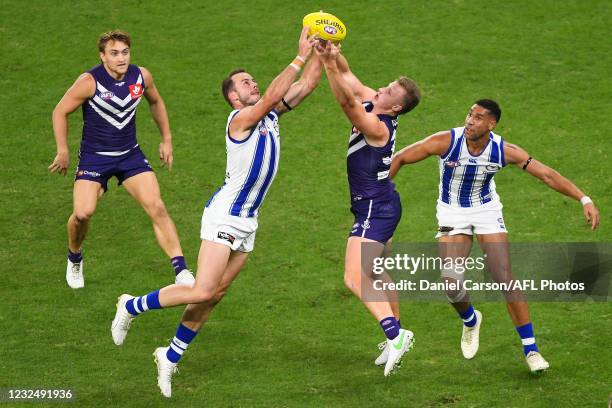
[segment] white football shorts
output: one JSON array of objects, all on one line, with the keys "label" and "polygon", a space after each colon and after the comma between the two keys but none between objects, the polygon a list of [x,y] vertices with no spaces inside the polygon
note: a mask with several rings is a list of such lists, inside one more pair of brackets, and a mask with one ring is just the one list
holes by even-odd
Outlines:
[{"label": "white football shorts", "polygon": [[258,222],[256,217],[249,218],[230,215],[219,211],[210,207],[205,209],[202,217],[201,228],[201,239],[219,243],[226,245],[235,251],[250,252],[253,250]]},{"label": "white football shorts", "polygon": [[469,235],[478,234],[508,233],[505,224],[502,212],[502,205],[500,201],[488,203],[477,207],[454,207],[438,202],[437,209],[437,217],[439,229],[435,239],[445,236],[463,234]]}]

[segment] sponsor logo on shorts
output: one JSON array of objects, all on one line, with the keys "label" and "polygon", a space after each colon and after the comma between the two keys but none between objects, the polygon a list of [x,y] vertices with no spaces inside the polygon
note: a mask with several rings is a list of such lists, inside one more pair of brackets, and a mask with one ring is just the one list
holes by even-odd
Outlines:
[{"label": "sponsor logo on shorts", "polygon": [[144,87],[140,84],[131,84],[133,85],[129,85],[129,88],[132,99],[136,99],[142,96],[143,95]]},{"label": "sponsor logo on shorts", "polygon": [[362,224],[363,225],[361,225],[364,230],[366,230],[370,228],[371,226],[369,220],[365,220]]},{"label": "sponsor logo on shorts", "polygon": [[494,164],[490,164],[492,165],[488,165],[485,167],[487,171],[491,172],[495,172],[502,168],[501,167],[501,166]]},{"label": "sponsor logo on shorts", "polygon": [[77,174],[78,177],[83,176],[90,176],[96,178],[101,176],[101,174],[97,172],[93,171],[83,170],[79,170],[78,169]]},{"label": "sponsor logo on shorts", "polygon": [[454,231],[454,227],[448,226],[439,226],[438,231],[442,233],[447,233],[452,231],[453,229]]},{"label": "sponsor logo on shorts", "polygon": [[458,167],[461,165],[459,161],[447,161],[443,164],[447,167],[453,168]]},{"label": "sponsor logo on shorts", "polygon": [[217,238],[228,241],[231,244],[233,244],[235,240],[235,237],[232,235],[228,233],[219,231],[217,237]]},{"label": "sponsor logo on shorts", "polygon": [[115,96],[113,92],[102,92],[101,91],[100,96],[103,100],[108,100],[114,97]]},{"label": "sponsor logo on shorts", "polygon": [[498,221],[500,225],[498,226],[502,229],[505,229],[504,221],[503,218],[499,217],[497,221]]}]

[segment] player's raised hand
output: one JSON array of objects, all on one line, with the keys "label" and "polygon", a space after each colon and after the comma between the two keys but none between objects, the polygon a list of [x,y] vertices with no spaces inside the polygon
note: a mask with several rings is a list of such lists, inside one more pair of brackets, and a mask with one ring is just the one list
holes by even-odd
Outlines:
[{"label": "player's raised hand", "polygon": [[341,46],[340,44],[337,45],[330,41],[324,40],[319,40],[315,47],[315,51],[321,58],[325,62],[329,62],[336,59],[340,52]]},{"label": "player's raised hand", "polygon": [[68,152],[58,152],[50,166],[49,164],[48,170],[51,172],[57,172],[62,175],[66,176],[67,172],[67,169],[69,165],[69,156]]},{"label": "player's raised hand", "polygon": [[597,209],[594,204],[595,203],[588,203],[583,206],[583,210],[587,223],[591,224],[591,229],[594,230],[598,227],[600,219],[599,211]]},{"label": "player's raised hand", "polygon": [[160,143],[159,148],[159,153],[160,159],[162,163],[162,168],[167,166],[170,171],[173,163],[173,149],[170,141]]},{"label": "player's raised hand", "polygon": [[312,49],[315,44],[317,40],[316,36],[308,37],[308,33],[310,28],[309,26],[305,26],[302,30],[300,36],[298,50],[298,54],[301,58],[306,59],[311,55]]}]

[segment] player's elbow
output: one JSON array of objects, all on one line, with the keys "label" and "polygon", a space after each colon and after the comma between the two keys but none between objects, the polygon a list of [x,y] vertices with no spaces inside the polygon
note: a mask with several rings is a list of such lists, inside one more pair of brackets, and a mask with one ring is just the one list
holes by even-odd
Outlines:
[{"label": "player's elbow", "polygon": [[57,105],[52,112],[52,121],[55,122],[63,118],[67,118],[68,114],[65,110],[62,109],[60,105]]}]

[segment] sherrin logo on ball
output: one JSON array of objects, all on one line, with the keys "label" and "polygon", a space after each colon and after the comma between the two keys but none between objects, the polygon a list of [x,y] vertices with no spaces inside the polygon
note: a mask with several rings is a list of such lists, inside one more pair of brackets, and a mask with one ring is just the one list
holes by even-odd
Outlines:
[{"label": "sherrin logo on ball", "polygon": [[345,24],[338,18],[332,14],[321,12],[314,12],[316,13],[311,13],[305,16],[303,20],[303,26],[310,26],[309,35],[317,35],[320,39],[329,40],[338,43],[346,38],[347,30]]}]

